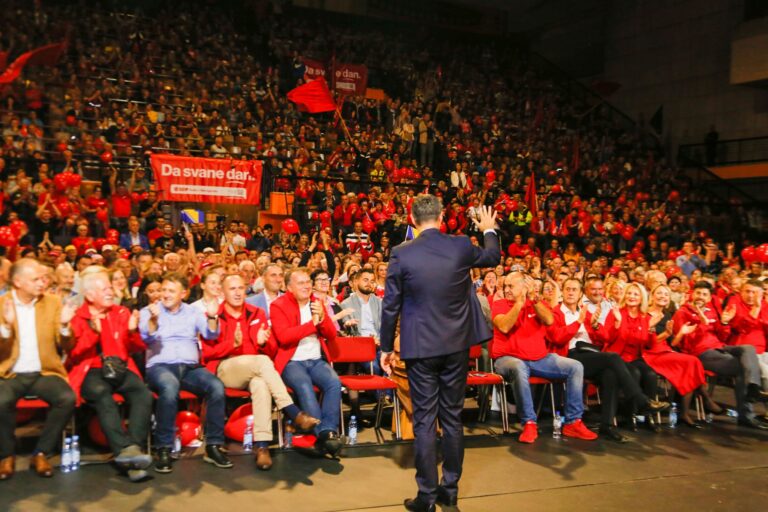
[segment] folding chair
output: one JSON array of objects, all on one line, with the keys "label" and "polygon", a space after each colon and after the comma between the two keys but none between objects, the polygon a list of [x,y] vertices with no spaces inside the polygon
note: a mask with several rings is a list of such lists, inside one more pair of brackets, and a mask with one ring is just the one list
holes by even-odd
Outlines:
[{"label": "folding chair", "polygon": [[[370,373],[362,375],[343,375],[339,376],[342,386],[349,391],[385,391],[390,390],[395,391],[397,387],[396,383],[387,377],[373,375],[373,361],[376,357],[376,346],[373,337],[337,337],[334,341],[328,344],[329,353],[332,363],[368,363]],[[396,439],[401,439],[400,418],[400,405],[396,393],[393,393],[394,412],[396,431]],[[379,431],[383,410],[383,393],[379,393],[377,403],[375,429]],[[345,436],[343,405],[340,403],[341,434]]]},{"label": "folding chair", "polygon": [[[480,422],[485,421],[490,404],[490,399],[487,389],[495,387],[501,399],[501,405],[502,427],[504,433],[509,433],[508,413],[505,381],[501,375],[494,373],[484,372],[475,370],[479,367],[479,360],[482,355],[482,349],[481,345],[474,345],[470,347],[469,356],[471,362],[474,361],[475,369],[470,370],[467,376],[467,386],[478,387],[478,404],[480,408],[478,419]],[[480,393],[482,389],[485,394],[485,398],[481,400]]]}]

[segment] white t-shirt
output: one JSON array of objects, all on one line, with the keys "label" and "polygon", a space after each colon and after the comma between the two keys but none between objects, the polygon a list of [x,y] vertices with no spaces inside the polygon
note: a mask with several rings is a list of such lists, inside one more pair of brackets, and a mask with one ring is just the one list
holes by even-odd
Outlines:
[{"label": "white t-shirt", "polygon": [[[322,357],[321,347],[320,342],[316,334],[313,334],[301,339],[295,352],[291,360],[296,361],[303,361],[319,359]],[[307,304],[300,308],[301,319],[300,320],[302,324],[311,321],[312,315],[309,301]]]}]

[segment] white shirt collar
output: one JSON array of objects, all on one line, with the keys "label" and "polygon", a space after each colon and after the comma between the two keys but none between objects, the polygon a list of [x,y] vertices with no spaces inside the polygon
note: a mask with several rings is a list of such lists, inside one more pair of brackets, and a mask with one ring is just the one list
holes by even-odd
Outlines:
[{"label": "white shirt collar", "polygon": [[12,290],[12,296],[15,306],[20,307],[34,307],[36,303],[39,299],[39,297],[35,297],[30,303],[25,303],[21,302],[17,295],[16,290]]}]

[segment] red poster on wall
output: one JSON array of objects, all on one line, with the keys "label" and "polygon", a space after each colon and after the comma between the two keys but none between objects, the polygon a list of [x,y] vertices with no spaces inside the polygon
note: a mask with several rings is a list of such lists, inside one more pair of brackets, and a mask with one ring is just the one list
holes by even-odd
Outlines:
[{"label": "red poster on wall", "polygon": [[333,89],[340,94],[357,95],[364,95],[367,87],[367,67],[363,65],[341,63],[337,63],[334,69],[333,84]]},{"label": "red poster on wall", "polygon": [[305,81],[311,80],[315,79],[319,77],[325,77],[327,80],[326,73],[326,68],[325,64],[319,61],[307,58],[303,58],[303,63],[305,67],[305,73],[304,77]]},{"label": "red poster on wall", "polygon": [[262,171],[262,162],[255,160],[250,161],[223,159],[188,157],[163,154],[152,154],[150,160],[159,195],[162,200],[213,203],[258,205],[260,200],[260,191]]}]

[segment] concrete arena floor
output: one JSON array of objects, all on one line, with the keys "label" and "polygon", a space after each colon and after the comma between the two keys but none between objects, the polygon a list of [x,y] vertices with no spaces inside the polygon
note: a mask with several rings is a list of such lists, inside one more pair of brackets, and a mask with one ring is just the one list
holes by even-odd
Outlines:
[{"label": "concrete arena floor", "polygon": [[[768,500],[768,486],[764,485],[768,466],[768,434],[736,427],[733,420],[723,416],[700,432],[681,427],[656,435],[643,430],[631,434],[633,441],[623,445],[601,440],[594,442],[552,439],[544,419],[539,440],[533,446],[516,443],[516,433],[499,437],[500,428],[479,425],[467,430],[465,463],[458,508],[442,508],[446,511],[605,511],[638,509],[645,511],[721,511],[762,510]],[[152,481],[132,485],[108,464],[89,464],[76,473],[56,474],[52,480],[43,480],[20,468],[27,464],[24,456],[18,465],[20,469],[12,480],[0,483],[0,511],[173,511],[266,510],[272,512],[376,511],[380,512],[403,511],[402,500],[415,494],[412,444],[408,443],[389,443],[383,446],[364,444],[346,449],[340,460],[321,459],[306,452],[273,450],[275,464],[271,472],[257,472],[250,456],[233,454],[234,469],[223,471],[203,462],[198,452],[177,462],[171,475],[151,473]],[[374,441],[373,430],[364,430],[360,436],[361,442]]]}]

